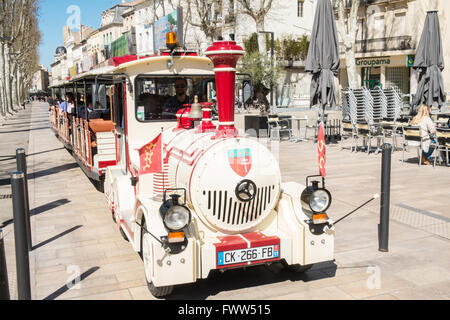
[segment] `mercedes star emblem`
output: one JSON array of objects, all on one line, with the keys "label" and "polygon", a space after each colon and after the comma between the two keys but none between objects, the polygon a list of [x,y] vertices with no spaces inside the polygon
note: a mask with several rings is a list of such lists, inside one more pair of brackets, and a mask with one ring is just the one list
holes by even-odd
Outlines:
[{"label": "mercedes star emblem", "polygon": [[253,181],[249,180],[244,180],[238,184],[236,188],[236,195],[239,200],[243,202],[249,202],[255,198],[256,197],[257,189],[256,185]]}]

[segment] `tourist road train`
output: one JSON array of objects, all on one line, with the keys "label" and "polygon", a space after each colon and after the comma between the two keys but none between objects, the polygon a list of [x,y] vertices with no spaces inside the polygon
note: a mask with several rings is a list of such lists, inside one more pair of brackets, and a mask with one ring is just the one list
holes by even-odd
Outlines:
[{"label": "tourist road train", "polygon": [[[156,297],[163,297],[171,294],[176,286],[207,278],[211,271],[250,267],[264,264],[281,263],[287,268],[299,272],[307,270],[314,264],[334,260],[334,228],[327,214],[331,201],[331,194],[325,189],[323,177],[305,177],[306,185],[298,181],[282,182],[279,164],[273,154],[262,144],[237,131],[234,121],[234,104],[237,79],[236,64],[245,52],[234,41],[218,41],[208,48],[204,56],[184,51],[170,50],[150,57],[140,58],[129,56],[112,59],[112,64],[73,77],[53,88],[54,95],[64,96],[67,92],[74,92],[75,112],[71,116],[52,105],[50,115],[51,127],[87,175],[105,195],[107,204],[120,231],[142,258],[149,290]],[[173,108],[174,99],[184,90],[189,101],[177,110]],[[217,104],[218,121],[211,116],[212,104]],[[90,105],[94,107],[79,112],[80,105]],[[95,111],[97,115],[95,119],[89,116]]]}]

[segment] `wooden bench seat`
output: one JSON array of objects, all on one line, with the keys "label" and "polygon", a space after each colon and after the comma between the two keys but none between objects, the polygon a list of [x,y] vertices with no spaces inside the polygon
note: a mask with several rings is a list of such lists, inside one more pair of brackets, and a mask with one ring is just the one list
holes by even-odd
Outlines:
[{"label": "wooden bench seat", "polygon": [[89,127],[94,133],[105,132],[111,132],[114,130],[115,126],[113,122],[111,121],[106,121],[102,119],[93,119],[89,120]]}]

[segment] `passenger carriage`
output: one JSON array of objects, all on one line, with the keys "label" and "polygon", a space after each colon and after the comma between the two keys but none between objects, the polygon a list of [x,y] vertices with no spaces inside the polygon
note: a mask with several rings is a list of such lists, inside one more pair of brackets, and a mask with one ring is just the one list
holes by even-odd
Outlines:
[{"label": "passenger carriage", "polygon": [[[116,150],[116,144],[114,132],[113,114],[114,104],[119,104],[123,85],[126,77],[119,74],[109,74],[117,67],[112,66],[102,68],[74,77],[59,87],[53,87],[54,96],[63,96],[69,92],[73,94],[75,99],[75,111],[73,116],[63,112],[56,106],[51,106],[50,113],[50,121],[51,127],[57,136],[63,143],[67,149],[71,151],[76,161],[88,177],[94,181],[99,190],[103,192],[103,186],[106,166],[117,165]],[[86,108],[80,109],[88,103],[87,97],[91,97],[93,108],[100,115],[95,119],[88,117]]]},{"label": "passenger carriage", "polygon": [[[307,186],[297,182],[282,182],[279,165],[273,154],[263,145],[239,132],[234,125],[234,94],[237,61],[245,52],[232,41],[219,41],[207,50],[205,58],[184,52],[174,52],[123,63],[108,72],[108,77],[96,77],[108,79],[112,89],[112,127],[107,130],[115,142],[115,163],[105,167],[104,188],[107,204],[120,231],[142,257],[149,290],[156,297],[168,296],[175,286],[207,278],[211,271],[245,267],[282,262],[287,266],[298,271],[305,270],[316,263],[334,260],[334,230],[326,213],[332,202],[323,180],[310,177],[306,179]],[[171,99],[176,91],[176,83],[180,78],[187,79],[189,103],[176,112],[167,112],[165,103]],[[215,96],[220,119],[216,122],[211,116],[211,101]],[[75,123],[74,128],[86,129],[91,123]],[[83,76],[78,81],[86,81],[91,76]]]}]

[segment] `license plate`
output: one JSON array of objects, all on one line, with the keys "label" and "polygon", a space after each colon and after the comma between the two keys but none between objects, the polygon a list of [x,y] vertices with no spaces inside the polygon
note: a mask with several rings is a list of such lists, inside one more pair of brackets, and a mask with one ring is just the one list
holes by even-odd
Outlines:
[{"label": "license plate", "polygon": [[217,254],[217,264],[220,268],[220,266],[232,265],[258,261],[267,260],[279,259],[280,245],[273,245],[261,247],[251,248],[235,250],[219,252]]}]

